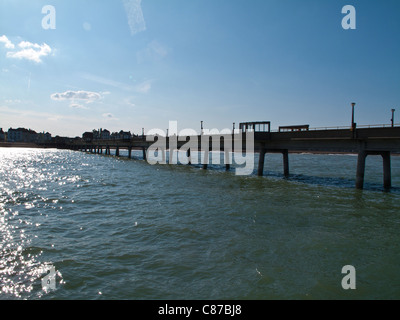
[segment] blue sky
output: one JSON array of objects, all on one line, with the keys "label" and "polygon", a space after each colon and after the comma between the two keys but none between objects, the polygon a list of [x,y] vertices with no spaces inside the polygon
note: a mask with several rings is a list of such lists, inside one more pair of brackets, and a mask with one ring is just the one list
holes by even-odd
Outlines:
[{"label": "blue sky", "polygon": [[[390,124],[391,108],[400,108],[400,2],[396,0],[365,0],[361,1],[319,0],[92,0],[83,1],[46,0],[0,0],[0,127],[6,130],[11,127],[25,127],[40,131],[49,131],[54,135],[79,136],[85,131],[104,127],[112,131],[126,130],[137,133],[155,128],[166,129],[170,121],[178,121],[179,129],[190,128],[199,130],[201,120],[207,128],[231,128],[233,122],[254,121],[271,121],[273,129],[283,125],[309,124],[313,127],[328,126],[349,126],[351,121],[351,102],[356,102],[356,120],[358,124]],[[356,30],[342,29],[342,7],[351,4],[356,8]],[[56,30],[42,28],[42,7],[51,4],[56,10]]]}]

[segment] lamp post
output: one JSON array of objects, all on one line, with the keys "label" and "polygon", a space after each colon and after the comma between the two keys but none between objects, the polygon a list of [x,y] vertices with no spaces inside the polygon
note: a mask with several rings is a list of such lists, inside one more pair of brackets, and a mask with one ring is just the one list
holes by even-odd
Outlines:
[{"label": "lamp post", "polygon": [[391,122],[393,128],[394,126],[394,115],[395,109],[391,109],[392,113],[392,117]]},{"label": "lamp post", "polygon": [[354,119],[354,108],[356,104],[356,103],[353,102],[351,105],[352,105],[352,117],[351,130],[354,131],[356,126]]}]

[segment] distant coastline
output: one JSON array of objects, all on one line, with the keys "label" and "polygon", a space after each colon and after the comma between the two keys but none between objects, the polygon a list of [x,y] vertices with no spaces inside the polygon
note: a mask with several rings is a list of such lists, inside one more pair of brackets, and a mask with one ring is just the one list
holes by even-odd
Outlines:
[{"label": "distant coastline", "polygon": [[0,142],[0,148],[46,148],[46,147],[38,145],[35,143],[14,142],[13,142]]}]

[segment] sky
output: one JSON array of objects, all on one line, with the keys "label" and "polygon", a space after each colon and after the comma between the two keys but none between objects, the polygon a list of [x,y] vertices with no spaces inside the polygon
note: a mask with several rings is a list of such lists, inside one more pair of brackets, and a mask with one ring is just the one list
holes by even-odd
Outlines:
[{"label": "sky", "polygon": [[[200,132],[200,121],[209,129],[232,128],[232,123],[252,121],[271,121],[273,130],[281,126],[306,124],[315,127],[351,126],[351,103],[354,101],[357,125],[390,124],[391,109],[398,109],[399,115],[394,122],[400,118],[400,1],[396,0],[186,0],[45,0],[0,0],[0,129],[23,127],[39,132],[48,131],[54,136],[81,136],[83,132],[101,128],[114,132],[122,130],[140,134],[142,130],[167,129],[170,121],[178,121],[179,129],[191,128]],[[341,13],[346,4],[355,8],[355,29],[344,29],[342,22],[349,12]]]}]

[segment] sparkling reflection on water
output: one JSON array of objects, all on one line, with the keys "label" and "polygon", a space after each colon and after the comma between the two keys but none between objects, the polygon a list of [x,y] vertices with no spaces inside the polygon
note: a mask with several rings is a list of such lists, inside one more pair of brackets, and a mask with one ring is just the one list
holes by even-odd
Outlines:
[{"label": "sparkling reflection on water", "polygon": [[[41,227],[42,215],[41,208],[54,207],[58,200],[51,200],[40,195],[42,191],[47,191],[51,184],[58,180],[57,176],[60,169],[55,167],[59,164],[54,157],[50,160],[46,151],[35,151],[27,149],[0,149],[0,230],[1,234],[0,251],[0,278],[2,298],[21,298],[28,297],[36,288],[36,297],[40,297],[46,292],[41,289],[40,279],[44,277],[51,266],[51,262],[41,260],[43,248],[33,246],[33,244],[38,236],[37,231]],[[58,271],[59,283],[63,284],[62,274]],[[53,160],[54,168],[47,167]]]},{"label": "sparkling reflection on water", "polygon": [[[140,160],[140,153],[134,153],[135,161],[68,151],[31,149],[0,149],[0,299],[231,299],[400,298],[399,263],[400,157],[393,157],[392,165],[394,189],[390,192],[382,192],[382,161],[374,156],[367,160],[366,191],[354,190],[355,165],[357,158],[349,155],[290,155],[291,177],[283,179],[281,156],[266,155],[265,177],[248,176],[238,177],[218,166],[210,166],[207,171],[198,166],[151,166]],[[353,293],[344,292],[340,286],[342,266],[353,263],[357,268],[359,288]],[[53,265],[56,271],[56,290],[43,290],[42,280]]]}]

